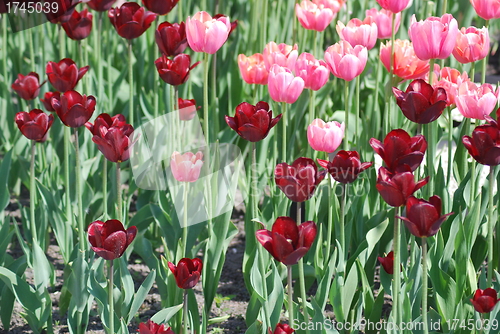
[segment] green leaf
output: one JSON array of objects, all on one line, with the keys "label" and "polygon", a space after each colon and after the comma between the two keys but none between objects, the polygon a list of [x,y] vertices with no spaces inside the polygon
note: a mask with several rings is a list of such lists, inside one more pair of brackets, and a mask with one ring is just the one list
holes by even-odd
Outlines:
[{"label": "green leaf", "polygon": [[174,315],[182,309],[183,305],[184,304],[179,304],[162,310],[156,313],[155,315],[151,317],[151,320],[159,324],[165,323],[169,321]]},{"label": "green leaf", "polygon": [[12,148],[4,156],[0,165],[0,211],[3,211],[7,206],[9,202],[10,198],[9,188],[8,184],[9,174],[11,166]]},{"label": "green leaf", "polygon": [[153,268],[141,285],[136,293],[132,304],[130,308],[130,314],[129,312],[127,323],[130,323],[143,303],[149,292],[155,280],[156,276],[156,272]]},{"label": "green leaf", "polygon": [[33,254],[34,258],[33,262],[33,266],[35,285],[37,289],[44,288],[48,286],[51,281],[53,281],[53,275],[54,273],[50,264],[47,259],[46,255],[38,244],[33,244]]},{"label": "green leaf", "polygon": [[15,295],[8,286],[4,286],[1,292],[0,302],[2,306],[0,309],[0,318],[2,322],[4,330],[7,331],[9,330],[15,299]]}]

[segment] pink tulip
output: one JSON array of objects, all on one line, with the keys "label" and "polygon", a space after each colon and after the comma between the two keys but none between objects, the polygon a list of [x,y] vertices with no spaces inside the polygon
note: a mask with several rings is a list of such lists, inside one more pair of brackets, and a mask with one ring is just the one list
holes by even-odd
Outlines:
[{"label": "pink tulip", "polygon": [[244,81],[249,84],[257,84],[266,85],[268,80],[268,71],[266,68],[263,55],[259,53],[257,53],[248,57],[242,54],[238,55],[238,64],[241,75]]},{"label": "pink tulip", "polygon": [[279,102],[285,102],[291,104],[295,102],[298,98],[303,90],[304,86],[304,80],[300,77],[295,77],[290,69],[274,64],[271,68],[268,79],[268,88],[270,96],[274,101]]},{"label": "pink tulip", "polygon": [[384,9],[388,10],[394,13],[398,13],[405,9],[408,5],[410,0],[376,0],[379,5]]},{"label": "pink tulip", "polygon": [[225,43],[231,30],[231,24],[229,18],[226,16],[222,16],[214,20],[208,13],[202,11],[195,14],[192,18],[188,17],[186,20],[186,34],[189,45],[194,52],[204,52],[209,54],[213,54],[219,50],[221,46]]},{"label": "pink tulip", "polygon": [[341,143],[344,136],[345,127],[344,123],[340,124],[341,123],[335,121],[329,122],[325,122],[320,119],[316,119],[307,127],[307,135],[308,141],[310,145],[314,150],[319,151],[330,153],[334,152],[338,148]]},{"label": "pink tulip", "polygon": [[345,0],[312,0],[312,2],[318,6],[322,5],[325,7],[323,8],[327,8],[331,9],[334,14],[338,13],[345,2]]},{"label": "pink tulip", "polygon": [[498,89],[496,92],[490,84],[485,84],[478,86],[474,83],[470,81],[465,81],[458,87],[458,94],[455,98],[455,102],[458,109],[464,117],[484,120],[486,115],[489,115],[496,107],[498,96]]},{"label": "pink tulip", "polygon": [[340,21],[338,21],[336,29],[341,39],[349,42],[353,46],[360,45],[365,46],[368,50],[372,49],[375,45],[377,40],[378,32],[377,26],[371,17],[367,17],[364,22],[356,18],[350,20],[346,26]]},{"label": "pink tulip", "polygon": [[458,88],[462,83],[466,81],[470,81],[467,72],[464,71],[462,74],[457,70],[453,68],[447,67],[443,67],[440,71],[436,77],[439,77],[439,80],[433,84],[434,88],[441,87],[445,89],[447,93],[447,106],[455,105],[455,97],[458,93]]},{"label": "pink tulip", "polygon": [[312,54],[306,53],[302,53],[298,58],[295,65],[295,74],[303,79],[305,88],[310,89],[317,91],[325,85],[329,78],[330,73],[324,60],[316,60]]},{"label": "pink tulip", "polygon": [[395,32],[397,32],[399,28],[401,19],[401,13],[394,14],[390,11],[384,9],[378,10],[375,8],[370,9],[366,11],[366,17],[371,17],[376,24],[378,33],[377,37],[380,39],[384,39],[391,38],[392,32],[392,16],[396,14],[395,21]]},{"label": "pink tulip", "polygon": [[330,71],[335,76],[347,81],[350,81],[362,73],[366,65],[368,54],[367,48],[363,46],[358,45],[353,48],[347,41],[341,41],[329,47],[328,47],[324,55],[325,60]]},{"label": "pink tulip", "polygon": [[489,51],[490,43],[488,29],[485,27],[478,29],[475,27],[471,27],[467,28],[463,27],[457,34],[456,45],[453,51],[453,56],[462,64],[473,62],[480,60],[486,57]]},{"label": "pink tulip", "polygon": [[470,0],[470,1],[478,16],[486,20],[488,20],[500,18],[500,0]]},{"label": "pink tulip", "polygon": [[444,59],[450,56],[455,46],[458,32],[458,24],[451,14],[444,14],[441,18],[437,17],[430,17],[422,21],[417,22],[414,14],[413,15],[408,33],[413,45],[417,57],[423,60],[436,59]]},{"label": "pink tulip", "polygon": [[[412,43],[407,40],[402,40],[396,39],[394,46],[394,54],[393,73],[400,78],[407,80],[422,78],[429,70],[429,60],[420,60],[415,54]],[[380,52],[380,56],[382,63],[386,69],[390,72],[391,46],[391,41],[387,41],[386,43],[381,45]]]},{"label": "pink tulip", "polygon": [[335,16],[334,12],[329,8],[328,8],[323,5],[318,5],[309,0],[302,0],[300,4],[296,4],[295,9],[296,15],[301,25],[306,29],[318,31],[320,32],[325,30],[326,28],[332,21]]},{"label": "pink tulip", "polygon": [[267,70],[269,71],[274,64],[294,70],[295,66],[295,62],[298,56],[298,47],[296,43],[293,47],[284,43],[279,44],[279,45],[274,42],[269,42],[265,47],[263,51],[264,62]]},{"label": "pink tulip", "polygon": [[182,182],[194,182],[198,180],[203,163],[202,159],[203,155],[201,151],[197,152],[196,155],[191,152],[187,152],[181,155],[180,153],[175,151],[172,155],[171,160],[171,170],[174,177],[177,181]]}]

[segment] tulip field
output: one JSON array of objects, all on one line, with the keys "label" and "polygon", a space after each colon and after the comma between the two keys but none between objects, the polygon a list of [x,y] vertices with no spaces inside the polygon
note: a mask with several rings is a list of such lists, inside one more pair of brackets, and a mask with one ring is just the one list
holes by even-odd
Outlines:
[{"label": "tulip field", "polygon": [[164,334],[247,333],[251,334],[380,333],[500,333],[500,224],[498,212],[500,173],[500,119],[498,73],[500,18],[500,0],[284,0],[135,0],[1,0],[0,15],[0,333],[121,333]]}]

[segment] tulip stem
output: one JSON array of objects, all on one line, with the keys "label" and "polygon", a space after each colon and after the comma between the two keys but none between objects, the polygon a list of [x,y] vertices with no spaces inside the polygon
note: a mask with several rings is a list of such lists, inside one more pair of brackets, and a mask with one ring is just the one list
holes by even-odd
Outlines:
[{"label": "tulip stem", "polygon": [[344,90],[345,113],[345,128],[343,146],[344,150],[348,150],[348,129],[349,109],[349,81],[345,81]]},{"label": "tulip stem", "polygon": [[293,302],[293,296],[292,275],[292,267],[291,265],[287,265],[287,279],[288,299],[288,306],[289,320],[289,324],[293,324],[294,323]]},{"label": "tulip stem", "polygon": [[423,236],[422,241],[422,318],[424,326],[424,334],[428,334],[427,311],[427,292],[428,288],[427,265],[427,238]]},{"label": "tulip stem", "polygon": [[493,252],[494,250],[493,245],[494,215],[493,190],[495,182],[494,171],[494,166],[490,166],[490,175],[489,188],[488,195],[489,193],[488,216],[488,259],[487,282],[487,286],[490,287],[492,286],[493,272],[494,272],[493,267],[493,258],[494,256]]},{"label": "tulip stem", "polygon": [[[330,178],[327,173],[326,177],[328,184],[327,186],[328,190],[328,200],[329,206],[328,204],[327,233],[327,244],[325,259],[325,264],[328,263],[330,256],[332,234],[333,232],[333,207],[331,202],[332,198],[332,187]],[[326,156],[326,160],[329,161],[329,157],[327,152],[325,152]]]},{"label": "tulip stem", "polygon": [[[435,142],[434,131],[434,121],[426,125],[428,142],[427,155],[427,172],[428,176],[432,179],[435,174],[434,164],[435,150],[435,146],[438,144]],[[427,188],[429,196],[433,195],[434,191],[434,182],[429,182]]]},{"label": "tulip stem", "polygon": [[73,223],[73,216],[72,209],[71,196],[69,170],[70,148],[70,137],[71,135],[70,128],[65,126],[64,129],[64,177],[65,181],[66,209],[66,218],[69,222]]},{"label": "tulip stem", "polygon": [[[313,122],[315,117],[314,113],[315,103],[315,93],[311,88],[309,91],[309,120],[308,122],[309,126]],[[308,156],[312,157],[313,155],[313,151],[311,146],[309,144],[308,147]]]},{"label": "tulip stem", "polygon": [[184,290],[183,299],[183,314],[184,322],[183,327],[185,331],[182,331],[183,334],[185,334],[189,333],[188,327],[189,321],[189,313],[188,302],[188,296],[187,289]]},{"label": "tulip stem", "polygon": [[128,40],[128,57],[129,85],[129,124],[133,126],[134,122],[134,112],[133,108],[134,104],[134,95],[133,74],[133,57],[132,44],[132,40]]},{"label": "tulip stem", "polygon": [[360,131],[359,133],[359,128],[360,108],[360,84],[361,76],[357,76],[356,81],[356,110],[355,129],[355,137],[354,135],[355,143],[355,147],[360,142],[359,139]]},{"label": "tulip stem", "polygon": [[109,318],[109,332],[110,334],[114,334],[114,304],[113,291],[114,285],[113,260],[109,260],[108,273],[108,296]]},{"label": "tulip stem", "polygon": [[[33,30],[25,30],[28,36],[28,40],[31,64],[31,68],[33,72],[36,72],[36,65],[33,41]],[[7,43],[7,41],[3,41],[4,45],[8,44]],[[5,16],[4,19],[6,19]]]},{"label": "tulip stem", "polygon": [[282,102],[282,112],[283,116],[281,120],[282,124],[282,152],[281,150],[282,157],[282,161],[286,161],[287,157],[287,137],[286,133],[287,121],[288,116],[286,112],[287,106],[286,102]]},{"label": "tulip stem", "polygon": [[209,110],[209,98],[208,93],[209,77],[208,79],[209,71],[209,54],[205,52],[204,71],[204,77],[203,92],[204,106],[203,115],[204,113],[203,121],[205,137],[205,139],[207,147],[207,151],[208,153],[208,148],[210,144],[209,129],[209,122],[208,118]]},{"label": "tulip stem", "polygon": [[36,150],[35,152],[36,145],[36,141],[32,139],[31,150],[30,176],[30,223],[31,227],[32,239],[33,244],[37,243],[38,241],[37,237],[37,233],[35,221],[35,207],[37,199],[35,180],[35,160]]},{"label": "tulip stem", "polygon": [[[159,86],[158,81],[156,76],[153,82],[153,94],[154,98],[153,107],[153,113],[155,121],[156,124],[156,119],[158,118],[159,100]],[[157,60],[160,56],[159,55],[159,49],[155,41],[153,48],[154,48],[153,59],[154,57],[153,62]],[[155,20],[155,27],[157,28],[159,24],[159,16],[157,16]],[[177,5],[180,6],[180,4]]]},{"label": "tulip stem", "polygon": [[394,321],[398,326],[401,320],[399,314],[400,312],[400,305],[399,301],[401,281],[400,268],[401,259],[400,261],[400,223],[398,218],[399,212],[399,207],[394,207],[394,223],[393,246],[394,255],[393,268],[393,282],[392,305],[392,315]]},{"label": "tulip stem", "polygon": [[[307,298],[305,284],[304,269],[303,258],[301,258],[298,263],[299,277],[302,306],[303,310],[304,320],[307,324],[309,322],[309,318],[307,306]],[[302,222],[302,202],[297,202],[297,225],[300,225]],[[306,333],[308,334],[310,329],[306,328],[306,329]]]},{"label": "tulip stem", "polygon": [[84,229],[83,205],[82,201],[81,178],[81,167],[80,160],[79,145],[78,128],[75,128],[74,134],[75,138],[75,172],[76,176],[75,178],[77,198],[78,208],[78,225],[79,239],[80,251],[84,252],[86,248]]},{"label": "tulip stem", "polygon": [[121,183],[121,177],[120,162],[116,162],[116,182],[117,202],[117,218],[120,222],[124,223],[122,221],[122,202]]},{"label": "tulip stem", "polygon": [[188,197],[188,190],[189,182],[184,182],[184,200],[183,207],[184,205],[183,220],[183,239],[182,243],[184,247],[184,257],[191,257],[187,255],[187,250],[188,230],[188,212],[187,214],[188,206],[188,201],[187,203]]},{"label": "tulip stem", "polygon": [[[395,29],[396,21],[396,14],[393,13],[391,20],[391,39],[390,62],[390,66],[389,70],[390,74],[389,76],[390,88],[392,89],[393,84],[394,80],[394,75],[395,59],[394,50],[396,27]],[[391,122],[392,124],[392,104],[390,98],[392,94],[386,94],[387,122],[383,122],[385,127],[384,132],[386,135],[392,127]]]},{"label": "tulip stem", "polygon": [[[104,84],[103,83],[103,69],[101,59],[103,58],[101,46],[102,40],[101,41],[102,35],[102,20],[103,12],[98,12],[98,23],[97,30],[98,28],[97,34],[94,38],[96,52],[97,72],[98,77],[97,78],[97,88],[100,99],[97,99],[98,106],[96,106],[96,110],[101,110],[104,99],[103,88]],[[106,165],[106,158],[105,163]]]},{"label": "tulip stem", "polygon": [[447,137],[448,143],[448,153],[447,180],[447,187],[449,187],[451,181],[452,167],[453,163],[452,158],[452,153],[453,133],[453,120],[452,116],[451,109],[449,106],[448,108],[449,113],[448,118],[448,139]]},{"label": "tulip stem", "polygon": [[428,84],[432,86],[433,85],[432,81],[433,82],[434,69],[435,59],[431,58],[433,59],[430,59],[429,72]]},{"label": "tulip stem", "polygon": [[[339,230],[339,238],[340,238],[339,242],[341,246],[344,260],[346,260],[347,256],[347,251],[345,248],[345,212],[346,192],[348,188],[347,184],[341,183],[341,199],[340,203]],[[342,267],[340,271],[344,271],[344,267],[343,269]]]},{"label": "tulip stem", "polygon": [[[481,82],[483,85],[486,81],[486,71],[488,60],[488,52],[484,58],[483,57],[482,64],[481,78]],[[489,25],[489,20],[486,20],[485,25],[486,29],[488,29]]]}]

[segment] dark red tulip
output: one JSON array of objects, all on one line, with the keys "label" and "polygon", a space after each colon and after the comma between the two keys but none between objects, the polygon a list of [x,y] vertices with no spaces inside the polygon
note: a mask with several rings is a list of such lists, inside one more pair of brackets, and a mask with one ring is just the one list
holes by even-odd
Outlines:
[{"label": "dark red tulip", "polygon": [[406,165],[407,171],[405,172],[391,173],[387,168],[383,167],[380,168],[376,185],[378,191],[386,203],[394,207],[399,207],[405,205],[408,198],[410,196],[416,191],[428,183],[429,176],[415,183],[414,176],[409,167]]},{"label": "dark red tulip", "polygon": [[150,11],[159,15],[165,15],[167,14],[175,7],[179,0],[142,0],[143,5]]},{"label": "dark red tulip", "polygon": [[79,13],[78,11],[74,10],[70,18],[67,22],[62,23],[62,26],[66,33],[68,37],[74,40],[81,40],[87,38],[90,34],[92,27],[92,14],[85,9]]},{"label": "dark red tulip", "polygon": [[277,185],[289,199],[295,202],[302,202],[311,198],[317,185],[322,181],[326,173],[325,171],[318,172],[317,166],[312,159],[302,157],[297,159],[290,165],[283,163],[278,164],[275,169],[275,181]]},{"label": "dark red tulip", "polygon": [[177,284],[179,288],[184,289],[190,289],[194,287],[199,281],[202,270],[202,261],[197,258],[192,259],[186,258],[182,258],[176,267],[172,262],[168,262],[169,269],[170,269],[174,276]]},{"label": "dark red tulip", "polygon": [[[86,128],[94,135],[102,136],[100,135],[105,132],[111,127],[118,127],[131,126],[126,123],[125,115],[119,114],[112,117],[108,113],[103,113],[98,115],[93,124],[89,122],[85,123]],[[101,128],[105,128],[102,131]]]},{"label": "dark red tulip", "polygon": [[434,88],[422,79],[413,80],[404,92],[395,87],[392,88],[393,92],[396,97],[398,105],[406,117],[413,122],[420,124],[427,124],[439,118],[447,104],[447,93],[443,87]]},{"label": "dark red tulip", "polygon": [[269,110],[269,104],[260,100],[255,106],[245,102],[239,104],[236,108],[236,112],[234,117],[226,116],[225,117],[227,124],[243,138],[251,142],[256,142],[265,138],[268,134],[271,128],[275,126],[281,118],[283,114],[280,114],[273,119],[271,110]]},{"label": "dark red tulip", "polygon": [[391,251],[384,257],[378,257],[378,260],[381,264],[384,269],[388,274],[392,275],[394,271],[394,253],[395,252]]},{"label": "dark red tulip", "polygon": [[329,161],[318,159],[318,163],[330,173],[335,180],[341,183],[351,183],[355,181],[360,173],[372,166],[373,162],[367,162],[361,163],[359,153],[356,151],[348,151],[340,150],[336,155],[331,162]]},{"label": "dark red tulip", "polygon": [[81,95],[75,91],[68,91],[61,95],[60,101],[52,98],[52,106],[63,123],[67,126],[77,128],[85,124],[89,120],[93,113],[95,108],[96,102],[95,98],[92,96]]},{"label": "dark red tulip", "polygon": [[[230,36],[232,32],[236,29],[238,25],[238,21],[236,20],[232,22],[230,22],[231,28],[229,32],[228,36]],[[227,15],[221,14],[215,14],[217,15],[213,16],[213,19],[217,19],[221,17],[227,17]]]},{"label": "dark red tulip", "polygon": [[149,319],[146,323],[140,323],[139,326],[139,334],[175,334],[171,329],[169,326],[167,329],[166,325],[162,324],[162,325],[157,324]]},{"label": "dark red tulip", "polygon": [[291,327],[287,324],[278,323],[276,326],[274,331],[273,332],[271,328],[268,328],[268,334],[289,334],[294,333],[294,331],[292,327]]},{"label": "dark red tulip", "polygon": [[[472,157],[481,164],[491,166],[495,166],[500,164],[500,124],[488,116],[485,117],[489,124],[477,126],[472,133],[472,137],[468,136],[463,136],[462,141]],[[499,114],[500,108],[496,113]]]},{"label": "dark red tulip", "polygon": [[427,147],[427,143],[423,135],[419,135],[412,137],[405,131],[401,129],[396,129],[389,132],[382,143],[378,140],[372,137],[369,142],[374,150],[383,160],[386,166],[391,172],[404,171],[406,170],[404,165],[408,165],[413,172],[422,162]]},{"label": "dark red tulip", "polygon": [[22,99],[27,100],[33,100],[38,96],[41,86],[39,82],[39,78],[38,74],[34,72],[30,72],[30,73],[26,75],[18,74],[18,77],[11,86],[11,87]]},{"label": "dark red tulip", "polygon": [[134,239],[137,233],[137,229],[135,226],[129,227],[126,231],[121,221],[113,219],[105,222],[97,220],[90,224],[88,230],[88,239],[91,245],[92,250],[99,256],[106,260],[112,260],[121,257],[127,248]]},{"label": "dark red tulip", "polygon": [[50,112],[54,112],[55,111],[52,106],[52,100],[54,99],[59,101],[60,99],[60,92],[46,92],[43,99],[40,99],[46,110]]},{"label": "dark red tulip", "polygon": [[176,56],[172,60],[165,56],[158,58],[155,62],[156,67],[159,74],[162,80],[167,83],[174,86],[182,84],[186,82],[189,76],[189,72],[200,63],[198,62],[190,66],[191,61],[190,56],[186,54],[180,54]]},{"label": "dark red tulip", "polygon": [[116,1],[117,0],[90,0],[87,4],[90,8],[96,11],[102,12],[107,11],[111,8]]},{"label": "dark red tulip", "polygon": [[118,8],[110,8],[108,12],[108,17],[120,36],[129,40],[134,39],[140,36],[149,28],[151,24],[156,18],[156,14],[145,10],[145,9],[135,2],[125,2]]},{"label": "dark red tulip", "polygon": [[50,10],[44,10],[45,15],[50,22],[55,24],[59,23],[63,23],[69,21],[77,4],[78,4],[82,1],[70,0],[47,0],[43,2],[43,7],[44,9],[48,8]]},{"label": "dark red tulip", "polygon": [[186,99],[178,98],[178,102],[179,114],[180,120],[187,121],[193,119],[196,114],[197,110],[201,108],[201,106],[197,107],[196,106],[196,101],[193,99]]},{"label": "dark red tulip", "polygon": [[429,237],[435,235],[444,221],[451,213],[445,215],[441,215],[441,199],[437,196],[430,197],[429,201],[418,199],[413,196],[410,196],[407,201],[406,206],[406,217],[397,217],[402,219],[409,231],[416,237]]},{"label": "dark red tulip", "polygon": [[18,112],[15,117],[15,121],[19,129],[24,136],[30,140],[33,140],[39,142],[45,142],[47,135],[47,133],[53,122],[54,118],[52,114],[46,115],[42,110],[38,109],[34,109],[29,112]]},{"label": "dark red tulip", "polygon": [[[122,162],[128,160],[130,156],[130,150],[132,143],[131,136],[134,130],[131,125],[122,122],[123,116],[119,117],[118,115],[113,119],[110,118],[108,114],[108,115],[96,120],[95,124],[92,127],[87,121],[86,125],[89,130],[94,133],[92,140],[97,145],[99,150],[103,153],[106,159],[112,162]],[[108,124],[111,119],[111,125]]]},{"label": "dark red tulip", "polygon": [[497,297],[497,291],[492,288],[488,288],[484,290],[480,289],[477,289],[472,299],[470,300],[474,307],[477,312],[482,313],[487,313],[491,312],[499,300]]},{"label": "dark red tulip", "polygon": [[46,66],[46,71],[49,81],[56,90],[63,93],[74,89],[78,82],[89,69],[89,66],[78,68],[73,60],[68,58],[65,58],[57,63],[49,61]]},{"label": "dark red tulip", "polygon": [[162,22],[158,27],[155,32],[155,39],[161,53],[166,56],[175,56],[182,53],[188,45],[187,40],[185,29],[185,23],[181,22],[180,24],[176,23]]},{"label": "dark red tulip", "polygon": [[271,231],[261,229],[256,232],[256,238],[269,253],[278,261],[286,265],[294,265],[307,253],[314,241],[317,233],[317,229],[316,224],[312,221],[305,222],[297,226],[296,222],[291,217],[278,217],[272,227]]}]

